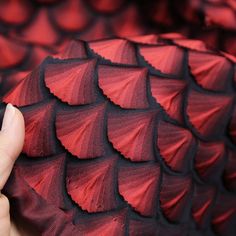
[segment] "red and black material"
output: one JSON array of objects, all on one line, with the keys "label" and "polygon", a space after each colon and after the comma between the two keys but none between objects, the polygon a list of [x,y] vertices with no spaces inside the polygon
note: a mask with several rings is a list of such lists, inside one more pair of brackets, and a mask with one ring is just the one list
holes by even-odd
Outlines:
[{"label": "red and black material", "polygon": [[144,26],[136,4],[132,1],[122,0],[69,0],[65,1],[59,0],[2,0],[0,3],[0,49],[2,53],[0,63],[0,70],[7,71],[7,69],[13,69],[30,70],[40,63],[47,55],[55,54],[69,39],[78,37],[84,40],[93,40],[111,37],[115,35],[121,37],[135,35],[140,35],[148,32],[147,26]]},{"label": "red and black material", "polygon": [[123,37],[155,33],[159,33],[178,32],[189,38],[195,38],[200,39],[207,43],[210,47],[236,55],[236,14],[236,5],[234,0],[180,0],[151,0],[147,1],[141,0],[69,0],[65,1],[59,0],[2,0],[0,3],[0,50],[1,54],[0,63],[0,67],[1,79],[7,81],[5,86],[10,86],[20,78],[38,65],[48,55],[52,55],[58,53],[64,46],[70,38],[78,38],[84,40],[92,40],[109,38],[114,36]]},{"label": "red and black material", "polygon": [[4,103],[11,103],[19,107],[24,114],[26,125],[26,137],[22,155],[17,162],[5,191],[11,201],[13,214],[34,227],[42,235],[110,235],[154,235],[163,236],[212,235],[234,236],[236,220],[236,145],[235,66],[236,58],[227,54],[213,51],[202,42],[179,37],[173,34],[159,36],[153,35],[103,40],[89,42],[75,41],[70,42],[63,52],[56,56],[47,58],[43,63],[1,98]]},{"label": "red and black material", "polygon": [[161,33],[172,32],[170,31],[178,32],[188,37],[202,40],[210,46],[227,52],[236,56],[236,4],[235,0],[158,0],[153,0],[147,1],[143,0],[139,0],[140,9],[145,17],[145,24]]}]

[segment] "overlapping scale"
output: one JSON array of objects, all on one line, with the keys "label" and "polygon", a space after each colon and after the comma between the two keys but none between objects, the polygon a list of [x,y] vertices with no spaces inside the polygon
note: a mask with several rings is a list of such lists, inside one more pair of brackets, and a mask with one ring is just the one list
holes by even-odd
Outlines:
[{"label": "overlapping scale", "polygon": [[69,0],[65,1],[54,9],[53,10],[53,18],[57,25],[66,31],[75,31],[75,32],[83,29],[88,25],[91,18],[91,15],[86,8],[82,0],[76,0],[78,1],[72,0]]},{"label": "overlapping scale", "polygon": [[[109,55],[120,58],[119,64],[89,49],[89,43],[77,40],[70,43],[61,41],[53,51],[47,47],[32,46],[38,53],[35,60],[32,54],[32,65],[50,50],[54,54],[53,58],[47,58],[42,64],[24,79],[20,78],[30,67],[28,61],[22,68],[22,72],[15,71],[11,74],[4,70],[0,78],[9,80],[1,89],[10,88],[8,84],[13,84],[14,76],[16,85],[2,98],[5,103],[10,102],[20,107],[25,116],[26,126],[26,141],[23,154],[18,160],[5,192],[12,201],[12,211],[41,230],[44,235],[139,235],[175,236],[204,235],[234,236],[235,214],[235,170],[234,166],[235,138],[234,86],[232,80],[235,61],[233,57],[222,52],[204,51],[203,45],[186,40],[179,34],[166,34],[158,36],[144,36],[105,40],[103,44],[113,47],[113,43],[118,41],[127,44],[127,55],[134,55],[136,65],[126,64],[129,59],[117,48],[117,53]],[[199,53],[204,56],[212,55],[211,60],[214,64],[215,56],[227,60],[232,66],[228,75],[229,84],[221,91],[216,90],[212,91],[196,84],[190,73],[188,53]],[[151,48],[153,56],[157,55],[169,64],[174,63],[171,74],[165,73],[146,62],[140,53],[140,48]],[[48,0],[36,4],[46,7],[50,5],[50,13],[59,3]],[[179,49],[171,53],[160,52],[159,48],[170,47]],[[112,17],[110,13],[99,19],[104,22],[107,17]],[[175,52],[180,56],[165,58]],[[176,68],[181,68],[178,73],[172,73]],[[183,44],[179,47],[177,41],[181,39]],[[99,27],[96,36],[108,31],[100,32]],[[88,29],[87,36],[93,32]],[[56,50],[62,50],[59,55]]]},{"label": "overlapping scale", "polygon": [[[31,105],[40,102],[44,99],[46,98],[46,96],[43,92],[43,89],[41,83],[40,72],[40,68],[37,68],[29,74],[22,80],[12,89],[3,97],[3,102],[7,103],[11,103],[14,105],[18,106],[22,106]],[[29,94],[28,91],[32,91],[32,94]]]},{"label": "overlapping scale", "polygon": [[215,5],[206,4],[204,7],[204,10],[206,15],[205,19],[208,25],[218,25],[223,27],[224,28],[232,30],[236,30],[236,17],[235,13],[232,9],[228,7],[224,7]]},{"label": "overlapping scale", "polygon": [[49,13],[47,9],[42,8],[37,14],[34,18],[32,22],[25,28],[23,30],[17,37],[21,38],[24,41],[35,44],[44,45],[46,46],[51,45],[55,45],[59,39],[58,33],[56,31],[49,19]]},{"label": "overlapping scale", "polygon": [[233,97],[230,95],[219,95],[211,94],[200,92],[193,90],[191,90],[188,96],[187,107],[186,111],[189,121],[199,134],[205,137],[211,136],[212,135],[216,135],[222,132],[223,129],[226,124],[226,119],[221,118],[227,116],[231,108]]},{"label": "overlapping scale", "polygon": [[54,119],[53,115],[54,111],[55,101],[50,101],[50,102],[39,104],[22,109],[24,117],[25,123],[25,141],[23,149],[23,153],[25,153],[29,156],[34,157],[41,157],[55,154],[56,150],[56,140],[54,131]]},{"label": "overlapping scale", "polygon": [[158,44],[158,39],[159,37],[155,34],[151,34],[147,35],[141,35],[125,37],[129,40],[136,43],[147,44],[153,45]]},{"label": "overlapping scale", "polygon": [[186,82],[182,80],[178,80],[162,78],[151,76],[150,79],[151,92],[157,103],[159,103],[164,109],[170,117],[175,119],[182,123],[183,119],[183,105],[184,91],[186,87]]},{"label": "overlapping scale", "polygon": [[81,40],[89,41],[92,40],[97,40],[110,38],[112,34],[108,28],[108,23],[106,19],[99,17],[95,22],[94,20],[92,25],[91,23],[91,27],[90,27],[85,31],[83,33],[80,37]]},{"label": "overlapping scale", "polygon": [[[213,228],[216,233],[220,235],[227,235],[232,236],[236,234],[235,222],[236,216],[236,202],[235,197],[225,194],[220,194],[217,199],[213,210],[212,225]],[[224,202],[224,204],[221,203]]]},{"label": "overlapping scale", "polygon": [[127,67],[129,68],[119,67],[113,67],[104,65],[100,65],[98,69],[98,75],[99,79],[98,80],[99,86],[102,90],[105,95],[113,102],[123,108],[128,109],[141,109],[148,108],[149,104],[148,105],[147,92],[147,69],[145,68]]},{"label": "overlapping scale", "polygon": [[154,111],[147,112],[141,112],[113,113],[108,114],[108,140],[112,143],[113,147],[117,150],[126,158],[131,160],[135,162],[142,161],[148,161],[154,159],[153,146],[153,130],[156,112]]},{"label": "overlapping scale", "polygon": [[85,48],[84,42],[79,40],[72,40],[68,42],[67,41],[64,47],[61,50],[56,56],[57,57],[61,59],[78,58],[85,58],[87,55]]},{"label": "overlapping scale", "polygon": [[25,58],[28,51],[27,46],[12,39],[12,40],[0,35],[0,46],[1,56],[0,65],[0,69],[5,69],[11,67],[16,66],[21,63],[22,63],[23,59]]},{"label": "overlapping scale", "polygon": [[104,154],[104,135],[103,130],[104,124],[104,113],[106,105],[105,102],[97,105],[93,106],[78,108],[62,110],[58,110],[56,117],[56,130],[57,136],[60,141],[65,148],[72,154],[79,158],[84,159],[93,158],[101,156]]},{"label": "overlapping scale", "polygon": [[118,179],[119,193],[123,196],[124,200],[128,202],[137,212],[144,216],[152,216],[156,214],[156,203],[157,193],[159,185],[160,173],[160,169],[159,165],[155,164],[143,164],[141,165],[136,165],[136,168],[132,165],[123,166],[119,168],[118,175]]},{"label": "overlapping scale", "polygon": [[172,170],[180,172],[184,172],[188,169],[188,165],[190,156],[189,150],[190,152],[194,140],[192,135],[188,130],[183,128],[164,121],[160,121],[158,125],[157,132],[157,148],[159,149],[161,156],[164,160],[165,162]]},{"label": "overlapping scale", "polygon": [[99,235],[120,236],[121,236],[125,235],[126,227],[125,229],[126,223],[127,212],[126,208],[121,210],[117,211],[107,215],[108,214],[100,215],[94,215],[96,216],[90,215],[88,216],[80,219],[78,226],[82,235],[96,236]]},{"label": "overlapping scale", "polygon": [[32,13],[32,7],[30,2],[26,0],[17,1],[13,0],[8,0],[10,1],[1,1],[0,4],[0,20],[6,23],[15,25],[19,25],[23,24],[28,21]]},{"label": "overlapping scale", "polygon": [[140,46],[139,49],[140,53],[148,63],[158,70],[165,74],[169,74],[173,75],[178,76],[181,74],[184,55],[183,51],[178,47],[170,45],[166,46]]},{"label": "overlapping scale", "polygon": [[33,68],[37,65],[43,62],[44,59],[48,56],[49,56],[50,52],[51,54],[52,52],[47,50],[46,48],[39,46],[34,46],[36,47],[32,47],[31,50],[27,66],[28,69],[33,67]]},{"label": "overlapping scale", "polygon": [[20,83],[20,81],[21,81],[25,78],[26,78],[27,75],[31,73],[31,71],[25,70],[27,71],[22,71],[10,74],[11,75],[7,76],[7,83],[4,82],[6,81],[2,81],[2,87],[6,92],[6,93],[10,90],[16,86],[16,84]]},{"label": "overlapping scale", "polygon": [[210,181],[218,181],[219,176],[221,175],[223,163],[224,163],[225,148],[224,143],[220,142],[213,142],[207,143],[203,142],[199,142],[197,151],[194,162],[195,169],[200,177],[206,182]]},{"label": "overlapping scale", "polygon": [[189,202],[191,193],[192,181],[190,177],[191,176],[176,176],[164,174],[163,177],[161,188],[160,197],[160,207],[164,215],[169,221],[174,222],[180,222],[182,219],[187,209],[188,211],[187,203]]},{"label": "overlapping scale", "polygon": [[100,160],[96,162],[92,161],[87,163],[74,164],[69,164],[67,171],[67,189],[68,193],[71,197],[82,209],[87,211],[91,213],[94,212],[99,212],[111,210],[117,208],[117,200],[115,194],[115,185],[113,180],[115,177],[115,169],[116,159],[113,157],[109,157],[104,160]]},{"label": "overlapping scale", "polygon": [[189,52],[189,65],[194,78],[199,85],[206,89],[217,91],[223,91],[228,87],[226,86],[230,83],[229,76],[229,75],[231,67],[230,62],[225,58],[217,55],[195,52]]},{"label": "overlapping scale", "polygon": [[227,162],[225,166],[224,173],[224,183],[229,190],[234,191],[236,192],[236,155],[235,151],[229,151],[228,156]]},{"label": "overlapping scale", "polygon": [[222,1],[194,0],[184,0],[180,5],[178,0],[166,0],[160,1],[152,0],[141,6],[143,14],[147,21],[152,26],[162,32],[169,32],[173,30],[176,32],[181,33],[187,37],[193,39],[201,39],[207,44],[221,50],[228,50],[228,52],[235,53],[234,46],[227,41],[231,38],[234,43],[235,35],[235,26],[236,14],[234,5],[235,5],[234,0],[229,0],[232,2]]},{"label": "overlapping scale", "polygon": [[[51,204],[38,195],[26,182],[18,172],[17,169],[13,169],[12,176],[9,185],[12,186],[8,188],[7,192],[11,195],[14,200],[15,209],[14,214],[21,215],[21,219],[28,227],[26,228],[31,229],[30,235],[38,235],[42,232],[47,235],[56,234],[71,235],[75,235],[79,233],[78,228],[71,222],[71,218],[69,214],[60,208],[55,205]],[[50,221],[50,227],[47,226]],[[35,211],[38,214],[34,214]],[[33,222],[30,224],[27,222]],[[24,206],[23,208],[20,206]]]},{"label": "overlapping scale", "polygon": [[17,165],[17,170],[23,178],[33,190],[51,204],[55,205],[61,208],[65,207],[63,196],[64,190],[63,188],[64,184],[64,169],[66,154],[61,154],[51,157],[49,157],[47,161],[41,161],[32,165],[31,162],[20,164],[22,165]]},{"label": "overlapping scale", "polygon": [[193,197],[192,210],[193,217],[194,219],[197,223],[200,228],[206,228],[209,222],[214,204],[215,197],[216,193],[216,189],[213,187],[205,185],[195,185]]},{"label": "overlapping scale", "polygon": [[178,38],[173,40],[175,43],[176,44],[183,47],[194,50],[204,52],[206,52],[210,51],[207,46],[204,42],[200,40],[195,40],[197,39],[193,40],[184,38]]},{"label": "overlapping scale", "polygon": [[122,9],[124,9],[118,16],[118,14],[112,19],[111,23],[111,27],[114,35],[123,38],[127,36],[134,36],[141,35],[145,34],[145,27],[142,21],[141,15],[139,13],[137,8],[138,7],[133,4],[131,4],[125,8]]},{"label": "overlapping scale", "polygon": [[[210,2],[206,0],[193,1],[185,0],[180,6],[177,0],[172,1],[168,0],[158,1],[152,0],[145,4],[141,1],[127,1],[119,0],[115,1],[105,0],[96,1],[76,0],[61,1],[53,0],[38,0],[34,2],[27,0],[11,0],[7,1],[3,0],[0,4],[0,21],[1,33],[10,37],[13,35],[36,46],[39,44],[51,49],[57,46],[58,40],[66,40],[71,37],[75,38],[78,34],[81,39],[92,40],[110,38],[116,36],[128,38],[145,34],[160,33],[165,33],[162,38],[169,39],[176,39],[175,35],[183,34],[186,37],[192,38],[194,40],[177,43],[179,45],[198,50],[204,50],[204,45],[196,41],[199,39],[204,40],[206,44],[218,49],[226,51],[235,55],[235,34],[236,30],[235,25],[236,14],[234,4],[226,2]],[[176,34],[167,33],[174,29]],[[20,65],[11,65],[16,69]],[[164,37],[169,34],[173,37]],[[31,58],[27,58],[28,63]],[[40,14],[43,12],[47,14]],[[35,67],[34,64],[31,69]],[[216,10],[217,14],[214,14]]]},{"label": "overlapping scale", "polygon": [[104,40],[91,42],[89,43],[89,47],[97,54],[106,59],[109,60],[114,63],[126,64],[131,65],[136,65],[137,63],[135,52],[135,50],[133,46],[129,41],[122,39],[111,39],[107,40]]},{"label": "overlapping scale", "polygon": [[82,60],[78,62],[65,63],[51,64],[47,65],[45,72],[45,83],[51,92],[61,100],[71,105],[76,105],[89,104],[95,102],[96,98],[94,75],[95,68],[96,64],[96,60],[92,59]]}]

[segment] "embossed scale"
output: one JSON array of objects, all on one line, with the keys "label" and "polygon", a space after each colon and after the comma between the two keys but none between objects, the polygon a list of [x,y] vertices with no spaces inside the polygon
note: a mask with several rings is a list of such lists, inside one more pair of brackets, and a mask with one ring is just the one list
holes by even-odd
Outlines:
[{"label": "embossed scale", "polygon": [[[16,201],[16,209],[21,209],[20,215],[25,217],[28,212],[39,212],[42,222],[46,222],[50,219],[51,229],[38,225],[34,217],[29,218],[45,235],[63,233],[63,235],[148,235],[216,235],[231,236],[235,234],[236,206],[236,164],[235,87],[235,60],[225,54],[211,51],[204,44],[187,39],[183,42],[151,36],[142,36],[128,39],[116,39],[92,42],[75,41],[69,44],[62,54],[47,59],[36,69],[24,78],[2,98],[3,102],[13,104],[19,107],[25,116],[26,126],[26,139],[22,156],[18,161],[7,189],[8,194]],[[36,202],[42,207],[37,210]],[[21,185],[20,190],[15,187]]]}]

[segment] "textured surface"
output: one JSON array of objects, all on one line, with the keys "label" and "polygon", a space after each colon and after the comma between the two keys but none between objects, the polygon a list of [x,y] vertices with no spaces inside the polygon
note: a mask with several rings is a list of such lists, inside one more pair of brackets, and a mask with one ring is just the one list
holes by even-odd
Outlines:
[{"label": "textured surface", "polygon": [[235,42],[236,34],[236,4],[235,0],[181,0],[181,2],[178,0],[153,0],[147,1],[143,0],[139,0],[142,5],[142,10],[145,14],[145,22],[150,26],[154,27],[161,33],[173,31],[181,33],[188,37],[192,38],[201,39],[209,45],[213,47],[230,53],[236,55],[236,46]]},{"label": "textured surface", "polygon": [[[92,0],[70,0],[66,1],[56,0],[37,0],[33,1],[27,0],[4,0],[0,2],[0,50],[4,49],[3,55],[4,59],[0,61],[0,70],[6,70],[10,68],[16,69],[18,67],[24,70],[34,68],[47,55],[55,54],[65,44],[68,39],[78,37],[81,39],[92,40],[107,38],[115,35],[118,36],[138,35],[143,34],[148,31],[148,25],[144,27],[144,23],[141,18],[137,4],[131,0],[100,0],[96,1]],[[27,61],[23,60],[27,57]]]},{"label": "textured surface", "polygon": [[47,58],[43,63],[3,97],[3,102],[17,105],[24,114],[26,123],[26,141],[21,158],[17,162],[6,191],[13,203],[14,212],[33,225],[44,235],[157,235],[161,236],[206,235],[234,236],[236,220],[236,175],[235,162],[236,158],[235,89],[235,58],[222,53],[214,53],[202,43],[190,40],[185,40],[186,47],[178,46],[179,42],[164,39],[154,35],[135,37],[128,40],[118,39],[90,42],[72,41],[63,53],[53,58]]},{"label": "textured surface", "polygon": [[[3,83],[0,88],[7,89],[20,80],[22,74],[26,74],[38,65],[48,55],[54,55],[61,51],[65,46],[70,38],[78,38],[84,40],[92,40],[108,38],[116,36],[121,37],[155,33],[168,33],[174,31],[179,33],[189,38],[201,39],[213,48],[231,53],[236,56],[236,11],[235,0],[180,0],[136,0],[69,0],[65,1],[59,0],[2,0],[0,3],[0,50],[1,54],[0,65],[0,72]],[[178,40],[178,44],[183,45],[189,42],[186,39]],[[202,49],[205,47],[200,43],[196,41],[192,47],[197,46]],[[122,53],[119,49],[119,41],[112,46],[118,48],[117,53]],[[109,49],[102,53],[109,54]],[[180,35],[175,35],[176,40]],[[166,74],[170,68],[166,68]],[[170,63],[169,67],[174,67]],[[98,49],[99,44],[96,45]]]}]

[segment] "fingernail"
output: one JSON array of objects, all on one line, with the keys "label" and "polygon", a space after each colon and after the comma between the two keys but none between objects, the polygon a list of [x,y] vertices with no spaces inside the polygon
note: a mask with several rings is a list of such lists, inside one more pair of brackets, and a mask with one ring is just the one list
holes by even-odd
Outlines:
[{"label": "fingernail", "polygon": [[12,124],[14,119],[15,113],[15,109],[13,105],[9,103],[8,103],[6,107],[6,109],[4,115],[1,131],[7,130]]}]

